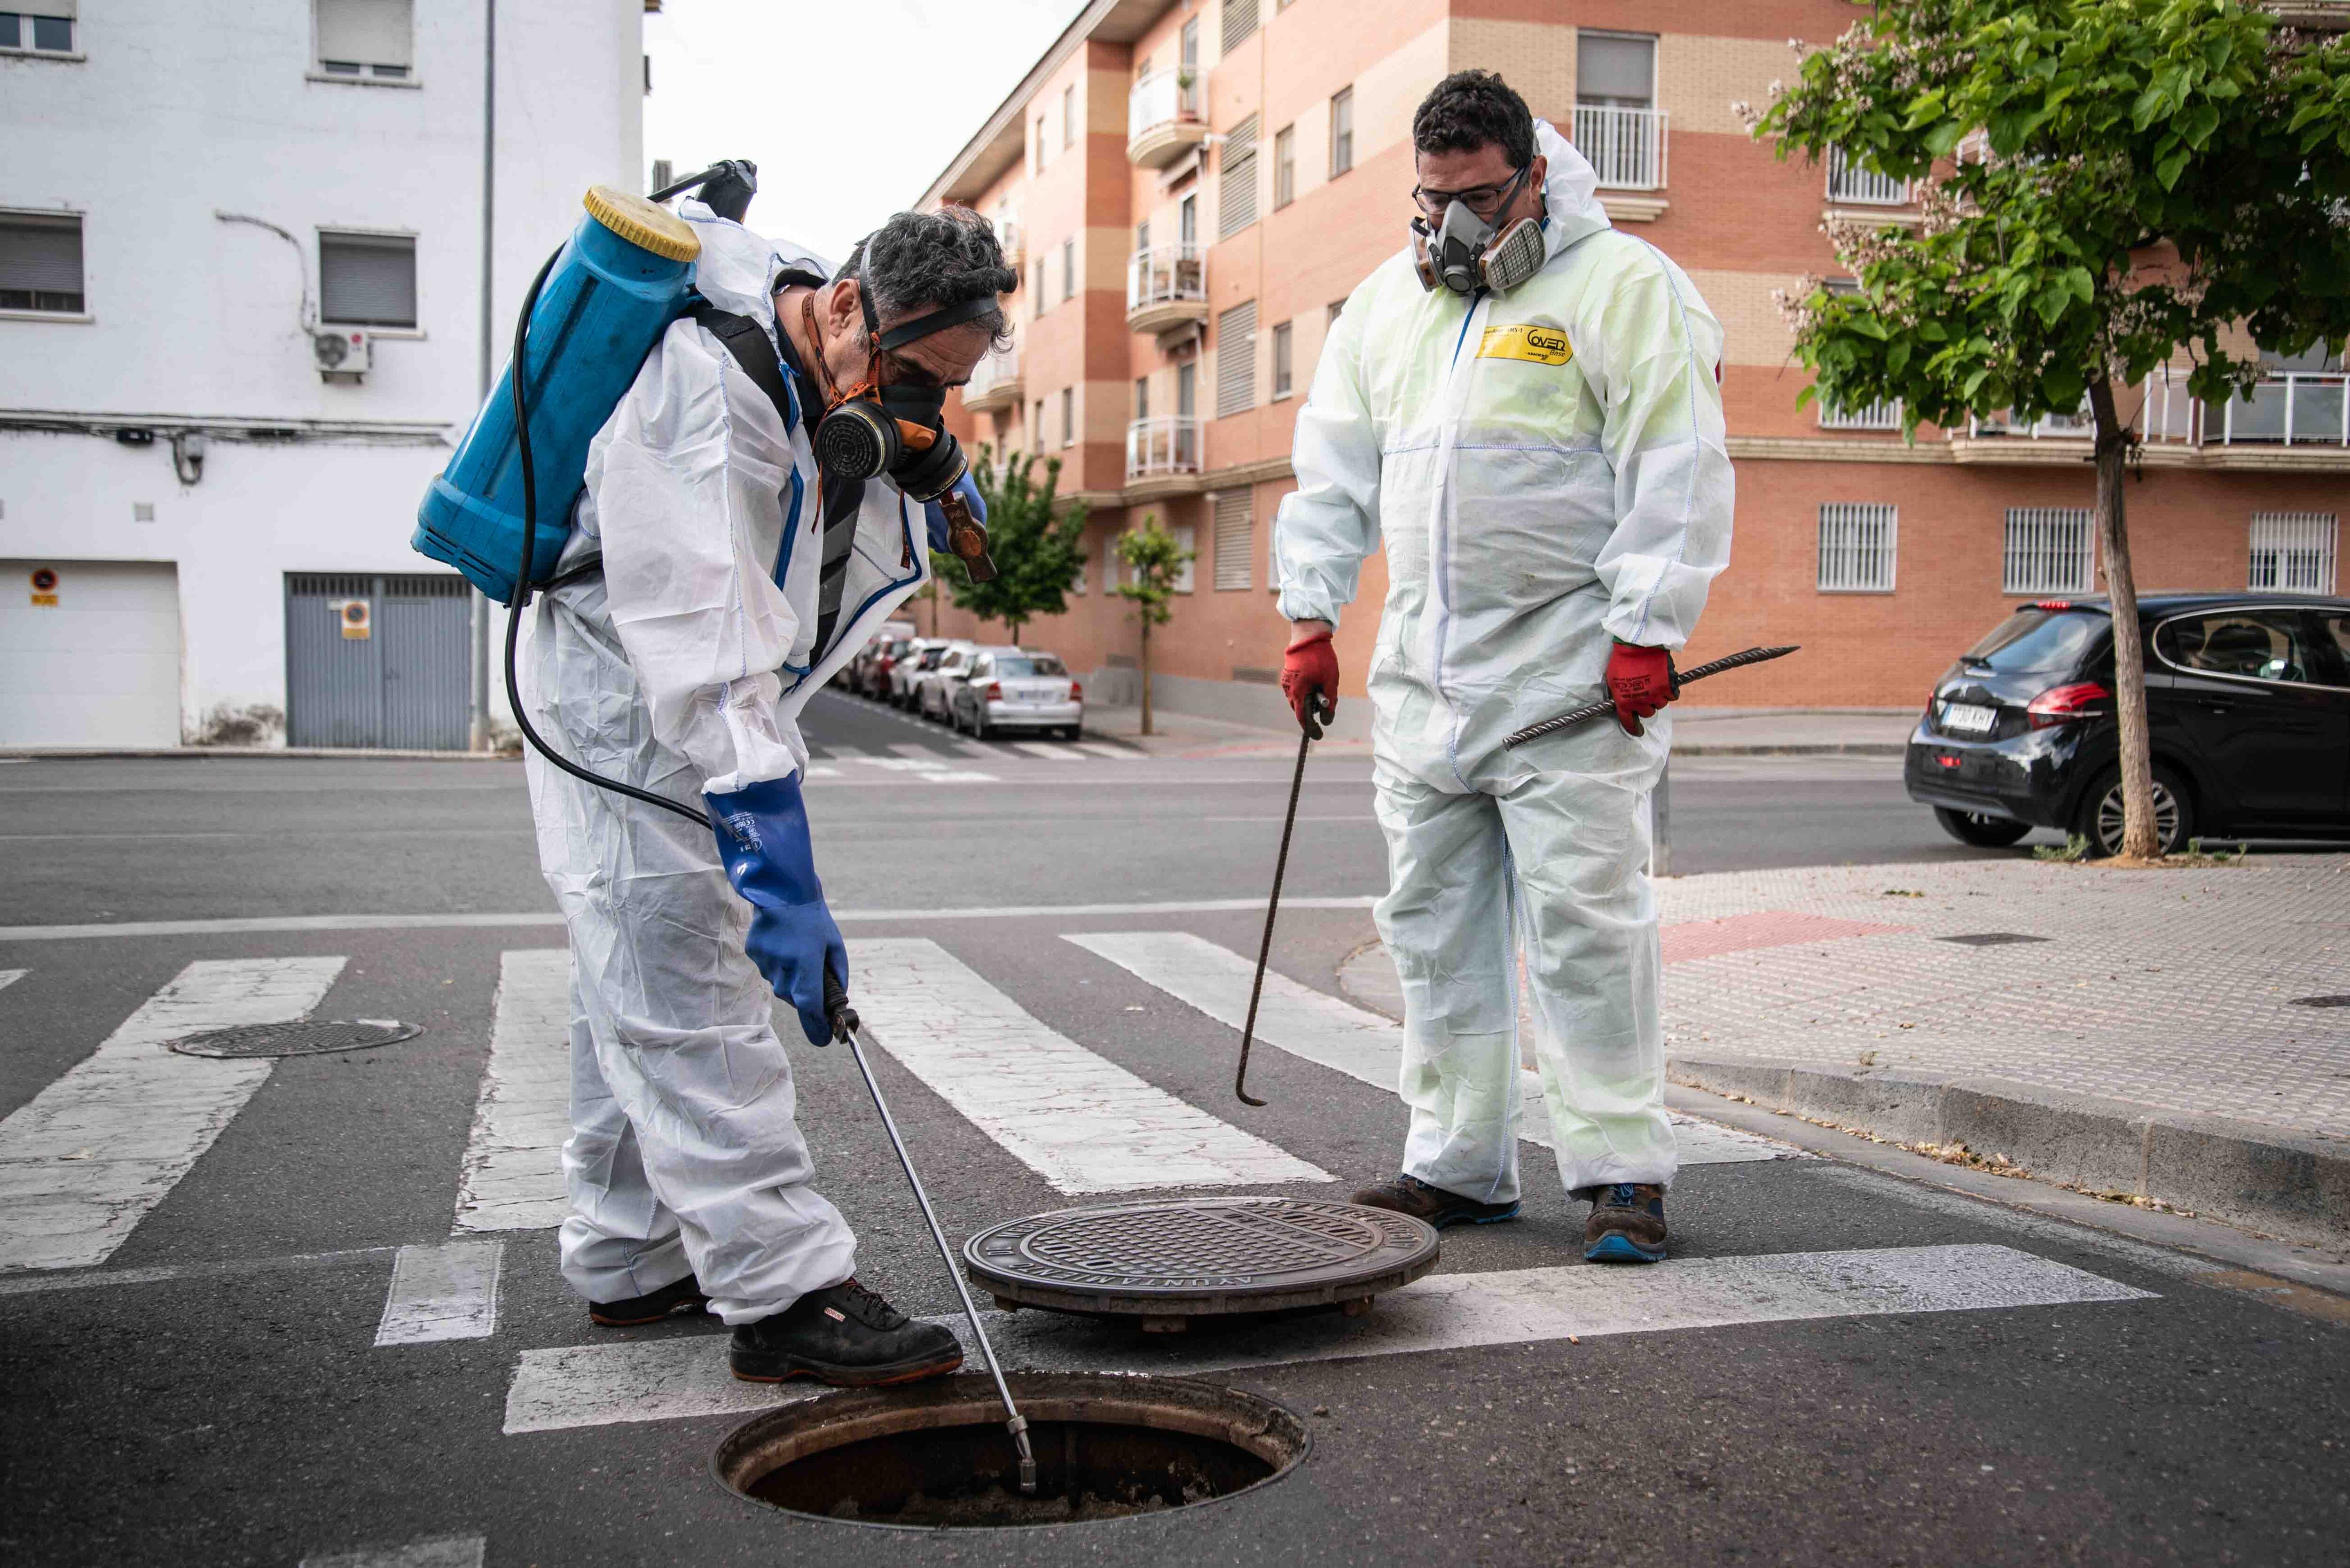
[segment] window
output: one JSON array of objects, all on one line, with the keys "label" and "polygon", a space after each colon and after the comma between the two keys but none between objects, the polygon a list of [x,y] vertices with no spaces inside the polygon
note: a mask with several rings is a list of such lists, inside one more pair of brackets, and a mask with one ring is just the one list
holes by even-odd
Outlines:
[{"label": "window", "polygon": [[1895,586],[1898,511],[1892,504],[1823,504],[1818,510],[1817,588],[1824,592],[1891,592]]},{"label": "window", "polygon": [[2013,595],[2085,593],[2094,589],[2093,515],[2087,508],[2009,508],[2005,514],[2002,592]]},{"label": "window", "polygon": [[2182,618],[2167,622],[2157,631],[2156,649],[2162,659],[2180,670],[2243,679],[2288,683],[2324,682],[2331,674],[2309,641],[2311,629],[2303,614],[2294,610],[2237,609]]},{"label": "window", "polygon": [[1147,375],[1136,378],[1134,384],[1133,418],[1139,421],[1149,419],[1149,379]]},{"label": "window", "polygon": [[1031,431],[1033,450],[1040,454],[1045,448],[1045,403],[1040,399],[1034,401]]},{"label": "window", "polygon": [[1252,300],[1222,312],[1218,319],[1216,345],[1217,365],[1216,417],[1220,419],[1243,411],[1255,405],[1254,384],[1256,304]]},{"label": "window", "polygon": [[666,159],[654,159],[651,163],[650,178],[649,191],[657,191],[666,188],[674,178],[672,161]]},{"label": "window", "polygon": [[1656,46],[1655,36],[1600,33],[1578,29],[1576,37],[1577,107],[1591,104],[1642,109],[1653,108]]},{"label": "window", "polygon": [[1330,302],[1326,308],[1326,331],[1336,325],[1343,312],[1346,302],[1342,300]]},{"label": "window", "polygon": [[1258,26],[1259,0],[1223,0],[1220,40],[1221,52],[1227,57],[1235,47],[1255,31]]},{"label": "window", "polygon": [[1181,564],[1178,566],[1172,585],[1173,591],[1185,594],[1194,592],[1197,536],[1196,525],[1189,524],[1173,524],[1168,530],[1174,538],[1182,556]]},{"label": "window", "polygon": [[85,313],[81,217],[78,214],[0,213],[0,310],[38,312],[78,317]]},{"label": "window", "polygon": [[1047,165],[1045,132],[1045,115],[1040,111],[1035,118],[1033,125],[1032,150],[1032,172],[1041,173]]},{"label": "window", "polygon": [[1833,202],[1878,205],[1897,205],[1908,202],[1909,194],[1908,181],[1880,174],[1849,160],[1841,149],[1831,148],[1828,162],[1828,199]]},{"label": "window", "polygon": [[1577,31],[1577,84],[1573,141],[1594,166],[1600,187],[1652,191],[1665,184],[1664,115],[1654,107],[1657,40],[1652,36]]},{"label": "window", "polygon": [[1285,207],[1295,199],[1295,126],[1289,126],[1279,130],[1274,139],[1274,158],[1273,206],[1276,210]]},{"label": "window", "polygon": [[1075,146],[1077,131],[1076,87],[1072,84],[1066,86],[1062,97],[1063,148]]},{"label": "window", "polygon": [[1120,530],[1113,530],[1105,535],[1098,555],[1102,569],[1102,587],[1105,594],[1115,594],[1118,587],[1123,565],[1116,550],[1116,542]]},{"label": "window", "polygon": [[1332,97],[1330,103],[1330,128],[1329,174],[1334,178],[1351,170],[1354,162],[1353,90],[1350,85]]},{"label": "window", "polygon": [[1197,368],[1195,363],[1186,362],[1177,367],[1177,417],[1189,421],[1196,416]]},{"label": "window", "polygon": [[36,12],[0,12],[0,49],[47,54],[73,54],[78,7],[75,0],[32,0],[40,9]]},{"label": "window", "polygon": [[1074,388],[1064,388],[1060,393],[1061,446],[1067,449],[1075,444]]},{"label": "window", "polygon": [[1219,238],[1228,238],[1253,223],[1258,217],[1257,160],[1258,117],[1252,115],[1233,128],[1222,150],[1218,198],[1219,211]]},{"label": "window", "polygon": [[1150,223],[1146,220],[1136,224],[1134,248],[1138,253],[1149,251],[1150,240]]},{"label": "window", "polygon": [[413,236],[321,233],[318,239],[322,321],[338,325],[411,328],[417,326],[415,243]]},{"label": "window", "polygon": [[1197,198],[1196,193],[1184,195],[1178,206],[1178,237],[1181,246],[1190,247],[1196,244],[1198,236],[1197,212]]},{"label": "window", "polygon": [[2251,524],[2249,588],[2323,595],[2334,594],[2336,577],[2337,518],[2334,514],[2256,513]]},{"label": "window", "polygon": [[1293,390],[1293,323],[1285,322],[1276,325],[1273,332],[1273,399],[1277,400],[1289,397]]},{"label": "window", "polygon": [[1183,22],[1180,34],[1180,68],[1183,73],[1196,75],[1200,54],[1200,19],[1195,16]]},{"label": "window", "polygon": [[1061,248],[1062,274],[1061,297],[1065,301],[1074,298],[1076,279],[1075,264],[1075,242],[1073,236],[1065,240]]},{"label": "window", "polygon": [[1040,257],[1033,265],[1033,283],[1031,288],[1033,317],[1039,318],[1045,314],[1046,306],[1046,296],[1045,284],[1045,272],[1044,260]]},{"label": "window", "polygon": [[411,76],[412,57],[411,0],[316,0],[315,16],[317,67],[323,74],[335,77],[405,79]]},{"label": "window", "polygon": [[1213,568],[1212,584],[1214,590],[1245,590],[1252,587],[1253,518],[1253,494],[1245,491],[1219,493],[1211,498]]}]

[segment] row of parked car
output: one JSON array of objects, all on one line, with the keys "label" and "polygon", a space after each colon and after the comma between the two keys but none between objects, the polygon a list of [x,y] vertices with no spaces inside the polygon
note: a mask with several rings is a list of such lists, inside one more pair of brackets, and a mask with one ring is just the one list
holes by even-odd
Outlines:
[{"label": "row of parked car", "polygon": [[1009,645],[986,645],[965,639],[926,638],[886,628],[846,669],[839,682],[854,692],[934,721],[982,740],[1004,732],[1051,733],[1074,742],[1080,737],[1083,721],[1083,687],[1055,653]]}]

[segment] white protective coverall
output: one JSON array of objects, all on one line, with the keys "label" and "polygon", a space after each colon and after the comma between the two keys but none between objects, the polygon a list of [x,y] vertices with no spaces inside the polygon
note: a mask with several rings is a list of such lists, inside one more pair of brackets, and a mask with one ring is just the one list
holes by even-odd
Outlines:
[{"label": "white protective coverall", "polygon": [[[827,535],[808,432],[819,408],[792,426],[712,335],[691,318],[673,322],[592,444],[564,570],[601,555],[603,570],[540,598],[525,662],[525,698],[544,737],[587,767],[702,810],[702,796],[789,776],[806,765],[796,714],[929,573],[924,513],[884,479],[868,483],[859,511]],[[811,1158],[795,1121],[793,1069],[770,1019],[776,997],[743,950],[752,909],[729,886],[711,829],[569,777],[533,753],[526,755],[543,869],[565,915],[572,950],[572,1135],[563,1152],[572,1211],[560,1230],[564,1277],[591,1301],[622,1301],[694,1274],[726,1323],[754,1322],[853,1273],[854,1238],[842,1215],[810,1186]],[[690,201],[679,209],[702,241],[694,285],[712,304],[775,329],[771,287],[788,265],[829,276],[830,265],[795,246],[777,245]]]},{"label": "white protective coverall", "polygon": [[1516,1201],[1520,1067],[1515,956],[1523,950],[1534,1007],[1536,1065],[1568,1191],[1618,1182],[1670,1182],[1678,1159],[1664,1105],[1657,915],[1648,879],[1649,796],[1669,749],[1670,718],[1654,717],[1636,738],[1607,719],[1505,750],[1513,731],[1603,697],[1610,640],[1682,647],[1729,553],[1733,493],[1719,383],[1723,333],[1682,271],[1650,245],[1612,229],[1596,199],[1594,170],[1545,122],[1536,122],[1538,151],[1546,156],[1546,260],[1538,274],[1503,296],[1422,290],[1407,247],[1353,293],[1327,338],[1295,438],[1295,492],[1284,500],[1275,528],[1284,617],[1334,621],[1357,592],[1359,562],[1385,541],[1389,588],[1369,668],[1377,813],[1389,846],[1391,885],[1375,914],[1404,986],[1407,1033],[1399,1093],[1411,1112],[1403,1170],[1432,1185],[1485,1203]]}]

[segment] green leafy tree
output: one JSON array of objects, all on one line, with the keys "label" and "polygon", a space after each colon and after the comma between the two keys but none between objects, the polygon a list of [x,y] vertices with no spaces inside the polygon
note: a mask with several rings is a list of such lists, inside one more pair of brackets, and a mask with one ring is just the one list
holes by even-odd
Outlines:
[{"label": "green leafy tree", "polygon": [[[1877,0],[1840,41],[1804,56],[1797,82],[1749,120],[1781,157],[1841,155],[1865,168],[1920,182],[1924,221],[1918,230],[1839,224],[1830,235],[1858,287],[1783,300],[1819,396],[1845,408],[1898,399],[1911,431],[1921,419],[1947,428],[2009,408],[2019,420],[2088,411],[2094,419],[2097,537],[2117,628],[2137,625],[2122,480],[2137,435],[2120,400],[2182,350],[2191,360],[2186,386],[2199,400],[2225,400],[2259,378],[2258,359],[2241,353],[2241,331],[2268,349],[2292,355],[2350,331],[2350,42],[2295,31],[2238,0]],[[2140,640],[2116,638],[2126,855],[2157,852]]]},{"label": "green leafy tree", "polygon": [[1140,629],[1140,734],[1152,735],[1150,628],[1171,620],[1170,602],[1184,565],[1194,559],[1195,552],[1186,548],[1160,524],[1155,514],[1146,514],[1140,527],[1120,534],[1114,544],[1118,559],[1128,570],[1128,580],[1119,583],[1116,592],[1135,604]]},{"label": "green leafy tree", "polygon": [[972,472],[987,507],[987,527],[997,576],[984,585],[972,582],[960,559],[943,552],[932,552],[934,575],[946,585],[953,604],[982,618],[1003,621],[1011,642],[1019,643],[1022,628],[1034,618],[1066,613],[1066,596],[1087,563],[1081,547],[1087,510],[1082,502],[1057,510],[1056,489],[1062,465],[1059,458],[1047,459],[1042,484],[1034,482],[1035,457],[1014,452],[1000,461],[991,447],[981,447],[972,463]]}]

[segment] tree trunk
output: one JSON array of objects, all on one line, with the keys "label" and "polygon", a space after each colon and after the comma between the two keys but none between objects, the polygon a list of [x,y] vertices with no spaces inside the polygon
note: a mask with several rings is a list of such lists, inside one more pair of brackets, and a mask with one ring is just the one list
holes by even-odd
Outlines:
[{"label": "tree trunk", "polygon": [[1151,698],[1150,618],[1146,607],[1140,620],[1140,653],[1139,657],[1140,691],[1140,716],[1139,733],[1144,736],[1153,735]]},{"label": "tree trunk", "polygon": [[2154,806],[2142,639],[2126,528],[2124,487],[2128,433],[2117,417],[2110,380],[2101,377],[2091,383],[2089,392],[2095,430],[2096,528],[2114,625],[2120,770],[2124,798],[2125,823],[2121,854],[2128,857],[2152,858],[2159,853]]}]

